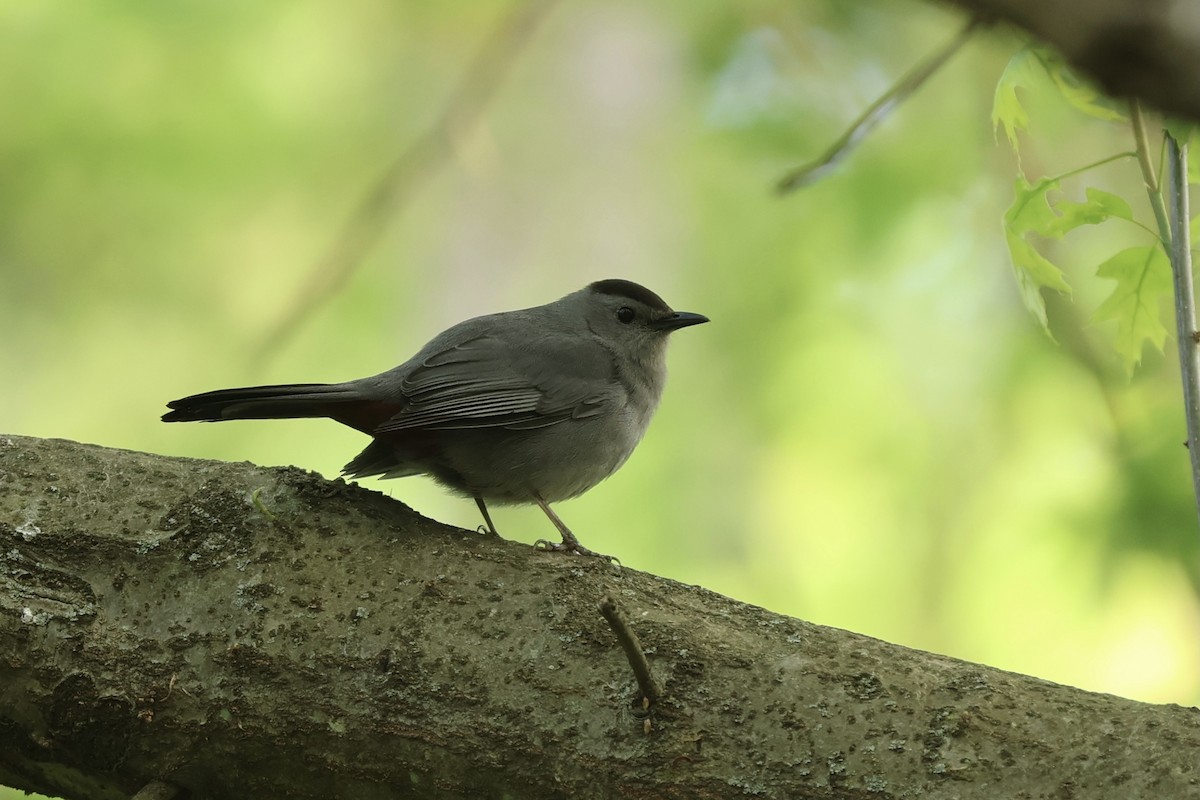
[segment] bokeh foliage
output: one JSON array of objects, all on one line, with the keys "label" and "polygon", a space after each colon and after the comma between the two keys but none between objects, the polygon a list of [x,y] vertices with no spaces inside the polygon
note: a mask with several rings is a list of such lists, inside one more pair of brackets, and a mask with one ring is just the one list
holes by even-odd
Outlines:
[{"label": "bokeh foliage", "polygon": [[[1148,349],[1138,372],[1126,377],[1117,325],[1090,323],[1113,284],[1094,280],[1095,265],[1145,234],[1085,226],[1038,247],[1076,288],[1071,304],[1046,297],[1052,342],[1023,309],[1001,225],[1017,165],[989,119],[997,80],[1022,42],[1000,31],[979,36],[828,179],[782,201],[770,189],[782,172],[812,157],[901,72],[962,25],[949,10],[916,2],[569,2],[551,12],[476,129],[457,140],[449,165],[390,226],[350,282],[262,361],[254,355],[363,192],[434,117],[474,50],[510,4],[467,2],[214,2],[45,4],[0,0],[0,313],[8,333],[0,354],[0,430],[180,455],[302,465],[332,476],[365,442],[359,434],[323,420],[167,426],[157,420],[167,399],[237,384],[350,379],[392,367],[444,326],[470,315],[547,301],[600,277],[627,277],[650,285],[678,308],[709,314],[714,324],[679,333],[671,353],[672,381],[647,440],[617,477],[559,510],[586,544],[642,568],[797,616],[1070,684],[1153,701],[1199,701],[1200,551],[1174,360]],[[1055,174],[1132,147],[1126,126],[1090,119],[1052,95],[1018,89],[1030,112],[1021,155],[1025,175]],[[476,509],[416,478],[373,485],[439,519],[473,529]],[[505,535],[528,542],[550,533],[537,510],[499,510],[495,521]],[[1114,162],[1085,184],[1126,199],[1142,191],[1134,166]],[[1085,185],[1069,177],[1055,187],[1065,201],[1086,205]]]}]

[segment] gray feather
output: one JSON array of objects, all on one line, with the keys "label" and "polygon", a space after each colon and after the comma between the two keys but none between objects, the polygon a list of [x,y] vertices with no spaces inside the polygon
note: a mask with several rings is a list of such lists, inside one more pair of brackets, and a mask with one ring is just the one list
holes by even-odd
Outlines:
[{"label": "gray feather", "polygon": [[608,383],[614,369],[609,351],[593,346],[582,346],[562,337],[540,337],[534,341],[522,341],[493,326],[490,333],[447,342],[442,336],[406,365],[410,367],[399,384],[406,408],[376,428],[377,434],[407,430],[447,430],[494,427],[516,430],[529,430],[601,413],[613,396]]}]

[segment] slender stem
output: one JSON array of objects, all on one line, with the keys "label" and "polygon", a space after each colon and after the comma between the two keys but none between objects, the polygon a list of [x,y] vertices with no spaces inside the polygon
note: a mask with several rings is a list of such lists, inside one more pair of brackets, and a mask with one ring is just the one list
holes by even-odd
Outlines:
[{"label": "slender stem", "polygon": [[511,5],[481,46],[443,106],[439,117],[425,133],[413,141],[365,192],[324,255],[314,263],[284,315],[273,323],[253,357],[260,362],[275,352],[314,311],[343,289],[394,219],[434,177],[450,165],[458,143],[475,128],[541,23],[558,4],[558,0],[528,0]]},{"label": "slender stem", "polygon": [[948,61],[971,37],[975,31],[984,22],[978,17],[972,17],[954,38],[926,61],[920,64],[872,103],[866,109],[820,157],[787,173],[776,185],[779,194],[786,194],[813,183],[825,175],[846,156],[883,120],[900,104],[918,89]]},{"label": "slender stem", "polygon": [[1124,151],[1085,165],[1064,172],[1049,179],[1053,181],[1060,181],[1119,160],[1127,158],[1137,158],[1139,155],[1138,151]]},{"label": "slender stem", "polygon": [[1187,143],[1180,144],[1168,132],[1165,136],[1167,147],[1167,193],[1170,204],[1170,219],[1172,226],[1169,253],[1174,282],[1177,337],[1188,437],[1188,442],[1198,513],[1200,513],[1200,336],[1197,332],[1197,325],[1190,238],[1190,217],[1187,172]]},{"label": "slender stem", "polygon": [[1138,101],[1130,101],[1131,121],[1136,143],[1136,150],[1144,181],[1159,230],[1159,237],[1165,248],[1170,249],[1171,233],[1166,210],[1156,171],[1151,161],[1144,119]]},{"label": "slender stem", "polygon": [[[1088,164],[1081,166],[1042,180],[1058,182],[1116,161],[1128,158],[1140,159],[1140,154],[1138,150],[1118,153]],[[1160,233],[1155,231],[1136,219],[1127,219],[1126,221],[1144,230],[1152,236],[1160,237]]]}]

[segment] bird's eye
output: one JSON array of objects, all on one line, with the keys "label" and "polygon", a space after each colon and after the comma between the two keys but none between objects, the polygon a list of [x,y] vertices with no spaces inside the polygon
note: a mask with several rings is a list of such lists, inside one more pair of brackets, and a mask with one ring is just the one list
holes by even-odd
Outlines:
[{"label": "bird's eye", "polygon": [[622,307],[618,309],[616,314],[618,321],[624,324],[629,324],[635,319],[635,313],[630,307]]}]

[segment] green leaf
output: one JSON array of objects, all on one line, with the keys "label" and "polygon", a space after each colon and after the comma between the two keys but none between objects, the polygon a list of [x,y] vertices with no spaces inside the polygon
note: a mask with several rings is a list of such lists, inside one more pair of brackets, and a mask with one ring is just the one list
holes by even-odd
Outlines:
[{"label": "green leaf", "polygon": [[1082,225],[1099,224],[1113,217],[1133,221],[1133,216],[1129,203],[1119,196],[1096,188],[1086,188],[1086,202],[1080,203],[1064,199],[1051,203],[1053,209],[1059,214],[1058,218],[1037,232],[1044,236],[1059,237]]},{"label": "green leaf", "polygon": [[1116,280],[1117,284],[1113,291],[1097,309],[1093,316],[1093,322],[1117,321],[1116,349],[1123,358],[1127,372],[1130,376],[1141,360],[1144,344],[1148,341],[1161,352],[1168,331],[1163,322],[1162,299],[1171,295],[1172,279],[1169,262],[1160,245],[1126,248],[1101,264],[1096,272],[1099,277]]},{"label": "green leaf", "polygon": [[[1192,123],[1188,132],[1188,138],[1184,139],[1176,136],[1176,140],[1182,145],[1186,142],[1189,147],[1187,162],[1188,183],[1193,184],[1200,183],[1200,124]],[[1180,134],[1184,133],[1187,125],[1176,127],[1168,126],[1167,131]]]},{"label": "green leaf", "polygon": [[1113,101],[1088,82],[1081,79],[1053,52],[1039,48],[1036,52],[1045,70],[1067,103],[1077,110],[1094,118],[1110,121],[1122,121],[1128,118],[1124,110],[1113,106]]},{"label": "green leaf", "polygon": [[1189,143],[1197,129],[1197,124],[1190,120],[1173,116],[1166,116],[1163,120],[1163,126],[1167,134],[1171,135],[1180,145],[1185,145]]},{"label": "green leaf", "polygon": [[1032,184],[1022,176],[1018,176],[1015,186],[1015,200],[1003,216],[1005,233],[1023,302],[1049,333],[1042,287],[1066,293],[1071,291],[1060,268],[1040,253],[1029,238],[1030,234],[1045,238],[1058,238],[1083,225],[1099,224],[1113,217],[1133,221],[1130,205],[1120,196],[1095,188],[1086,188],[1084,203],[1065,199],[1051,200],[1048,194],[1061,188],[1058,178],[1043,178]]},{"label": "green leaf", "polygon": [[1017,92],[1018,88],[1029,88],[1037,83],[1044,75],[1044,69],[1030,47],[1024,47],[1013,55],[997,83],[993,101],[992,122],[994,130],[1002,127],[1013,151],[1019,155],[1019,146],[1018,133],[1028,128],[1029,118]]},{"label": "green leaf", "polygon": [[1031,184],[1024,176],[1018,174],[1014,189],[1015,195],[1013,204],[1004,212],[1005,229],[1020,235],[1031,232],[1039,233],[1054,226],[1058,218],[1051,206],[1047,196],[1049,192],[1059,188],[1060,180],[1052,178],[1043,178]]},{"label": "green leaf", "polygon": [[1054,87],[1059,95],[1072,107],[1091,117],[1111,121],[1121,121],[1127,118],[1123,109],[1089,83],[1076,76],[1059,56],[1048,49],[1027,45],[1014,54],[998,81],[993,100],[992,122],[994,128],[1003,128],[1013,151],[1020,155],[1018,133],[1027,130],[1029,123],[1028,113],[1018,94],[1018,89],[1033,92],[1044,92]]},{"label": "green leaf", "polygon": [[1016,181],[1014,202],[1003,216],[1005,235],[1023,303],[1041,324],[1044,330],[1049,334],[1045,303],[1040,291],[1043,287],[1066,293],[1071,292],[1061,270],[1037,251],[1027,237],[1029,233],[1039,234],[1057,225],[1060,218],[1051,207],[1046,196],[1049,191],[1058,187],[1059,181],[1052,179],[1042,179],[1032,185],[1020,174]]}]

